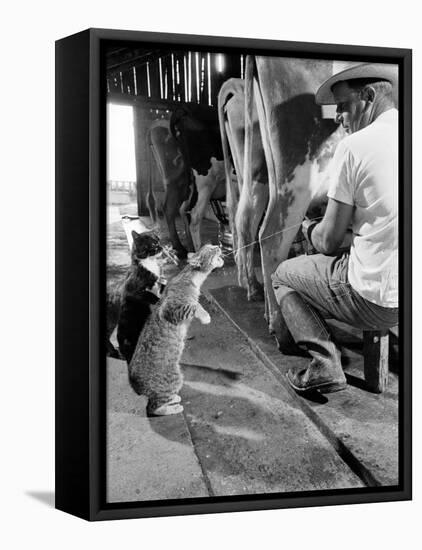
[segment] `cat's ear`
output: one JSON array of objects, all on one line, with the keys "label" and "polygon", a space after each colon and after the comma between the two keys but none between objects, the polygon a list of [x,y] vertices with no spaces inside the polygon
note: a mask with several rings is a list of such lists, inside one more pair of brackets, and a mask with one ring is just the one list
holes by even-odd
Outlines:
[{"label": "cat's ear", "polygon": [[131,234],[133,239],[135,240],[139,239],[137,238],[140,237],[140,234],[133,230],[132,230]]},{"label": "cat's ear", "polygon": [[164,302],[160,308],[160,315],[163,319],[172,324],[176,325],[183,321],[193,318],[195,314],[196,308],[193,304],[174,304],[170,302]]}]

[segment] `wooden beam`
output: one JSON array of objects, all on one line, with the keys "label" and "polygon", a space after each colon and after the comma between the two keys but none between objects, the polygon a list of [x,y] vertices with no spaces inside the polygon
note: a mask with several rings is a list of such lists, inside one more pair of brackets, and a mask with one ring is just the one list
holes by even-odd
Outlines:
[{"label": "wooden beam", "polygon": [[131,70],[122,73],[122,80],[124,93],[127,94],[131,95],[135,95],[133,81],[133,70]]},{"label": "wooden beam", "polygon": [[184,88],[183,83],[184,85],[183,77],[184,79],[183,56],[179,53],[175,55],[176,65],[176,100],[179,102],[184,100]]},{"label": "wooden beam", "polygon": [[223,73],[221,73],[216,70],[217,58],[218,54],[213,53],[210,55],[211,67],[211,99],[212,105],[217,106],[218,100],[218,94],[222,84],[226,79]]},{"label": "wooden beam", "polygon": [[159,68],[158,59],[149,63],[150,71],[151,98],[157,99],[161,99],[160,94]]},{"label": "wooden beam", "polygon": [[169,100],[164,100],[149,98],[143,95],[139,95],[137,96],[112,92],[112,93],[107,94],[107,102],[112,103],[118,105],[127,105],[147,110],[152,109],[173,110],[181,104],[181,103]]},{"label": "wooden beam", "polygon": [[200,100],[201,104],[208,105],[208,99],[207,76],[207,57],[206,53],[201,52],[200,57],[200,89],[201,87]]},{"label": "wooden beam", "polygon": [[115,75],[114,77],[108,79],[109,83],[110,92],[113,93],[113,92],[120,93],[121,93],[120,82],[120,80],[119,75]]},{"label": "wooden beam", "polygon": [[197,95],[196,72],[196,53],[194,52],[190,52],[190,62],[189,66],[190,72],[190,101],[195,102],[197,101]]},{"label": "wooden beam", "polygon": [[150,50],[140,49],[124,48],[106,55],[106,68],[107,72],[112,72],[129,70],[133,66],[138,66],[149,61],[153,61],[166,53],[166,50]]},{"label": "wooden beam", "polygon": [[147,74],[146,65],[144,65],[139,67],[135,67],[136,74],[137,90],[137,95],[142,96],[147,96]]},{"label": "wooden beam", "polygon": [[363,334],[364,373],[366,384],[369,390],[375,393],[380,393],[384,392],[388,385],[389,365],[389,333],[386,329],[385,331],[380,330],[378,331],[364,331]]},{"label": "wooden beam", "polygon": [[174,53],[171,53],[170,57],[171,65],[171,77],[172,81],[171,92],[171,99],[175,101],[177,100],[176,93],[176,73],[175,58]]},{"label": "wooden beam", "polygon": [[232,54],[233,55],[225,55],[224,79],[226,80],[231,77],[237,78],[241,77],[240,55],[236,55]]},{"label": "wooden beam", "polygon": [[200,101],[200,52],[195,52],[195,80],[196,88],[195,101],[199,103]]},{"label": "wooden beam", "polygon": [[161,56],[158,61],[159,65],[159,71],[160,91],[160,97],[162,100],[165,96],[164,95],[164,79],[163,64]]},{"label": "wooden beam", "polygon": [[168,55],[165,58],[165,63],[167,75],[167,99],[169,100],[173,100],[173,77],[172,70],[171,57],[172,56]]},{"label": "wooden beam", "polygon": [[149,152],[147,146],[147,141],[146,137],[149,126],[148,116],[144,109],[138,108],[133,108],[134,120],[135,155],[136,169],[136,181],[137,195],[138,215],[141,216],[149,215],[149,212],[147,208],[147,193],[150,173],[149,160]]},{"label": "wooden beam", "polygon": [[183,57],[183,78],[184,86],[183,84],[184,92],[184,96],[181,100],[187,102],[188,100],[189,89],[188,72],[188,57],[186,52]]},{"label": "wooden beam", "polygon": [[132,77],[133,83],[134,95],[138,95],[137,82],[136,73],[136,71],[135,67],[132,67]]},{"label": "wooden beam", "polygon": [[207,102],[210,106],[212,104],[211,97],[212,92],[211,67],[211,54],[207,52]]}]

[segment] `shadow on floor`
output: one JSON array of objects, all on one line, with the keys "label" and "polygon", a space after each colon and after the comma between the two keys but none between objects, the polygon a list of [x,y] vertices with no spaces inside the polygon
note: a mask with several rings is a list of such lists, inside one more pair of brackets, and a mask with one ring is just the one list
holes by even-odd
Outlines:
[{"label": "shadow on floor", "polygon": [[51,508],[55,508],[55,493],[51,491],[27,491],[25,494],[30,497],[34,499]]},{"label": "shadow on floor", "polygon": [[[207,383],[213,385],[229,386],[242,378],[242,373],[225,369],[218,369],[204,365],[197,365],[185,363],[181,363],[183,370],[190,373],[195,372],[197,376],[205,377]],[[180,422],[183,416],[175,415],[176,416],[150,417],[148,419],[149,425],[154,432],[170,441],[184,442],[187,445],[190,441],[181,439],[180,434]],[[188,379],[192,378],[192,374]]]}]

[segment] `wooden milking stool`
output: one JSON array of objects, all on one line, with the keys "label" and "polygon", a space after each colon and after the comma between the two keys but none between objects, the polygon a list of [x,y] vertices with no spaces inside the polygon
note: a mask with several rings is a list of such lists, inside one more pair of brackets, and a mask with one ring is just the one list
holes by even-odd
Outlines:
[{"label": "wooden milking stool", "polygon": [[375,393],[380,393],[384,392],[388,385],[389,367],[389,330],[375,330],[373,331],[363,331],[364,376],[367,386],[369,390]]}]

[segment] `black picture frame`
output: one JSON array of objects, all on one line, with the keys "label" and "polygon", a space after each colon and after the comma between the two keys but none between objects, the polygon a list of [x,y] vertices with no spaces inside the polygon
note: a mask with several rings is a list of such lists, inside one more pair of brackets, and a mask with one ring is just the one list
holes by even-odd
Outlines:
[{"label": "black picture frame", "polygon": [[[412,69],[412,52],[408,49],[309,43],[98,29],[89,29],[56,42],[56,508],[88,520],[99,520],[210,513],[249,510],[407,500],[412,498],[411,339],[411,259]],[[104,324],[105,260],[105,186],[100,184],[105,181],[105,104],[103,47],[110,42],[151,45],[205,48],[222,50],[241,49],[249,53],[387,62],[399,64],[400,105],[400,310],[400,359],[402,367],[399,395],[400,461],[400,483],[393,487],[370,487],[358,490],[304,492],[300,493],[185,499],[117,504],[108,504],[105,500],[105,398],[104,355],[101,336]]]}]

